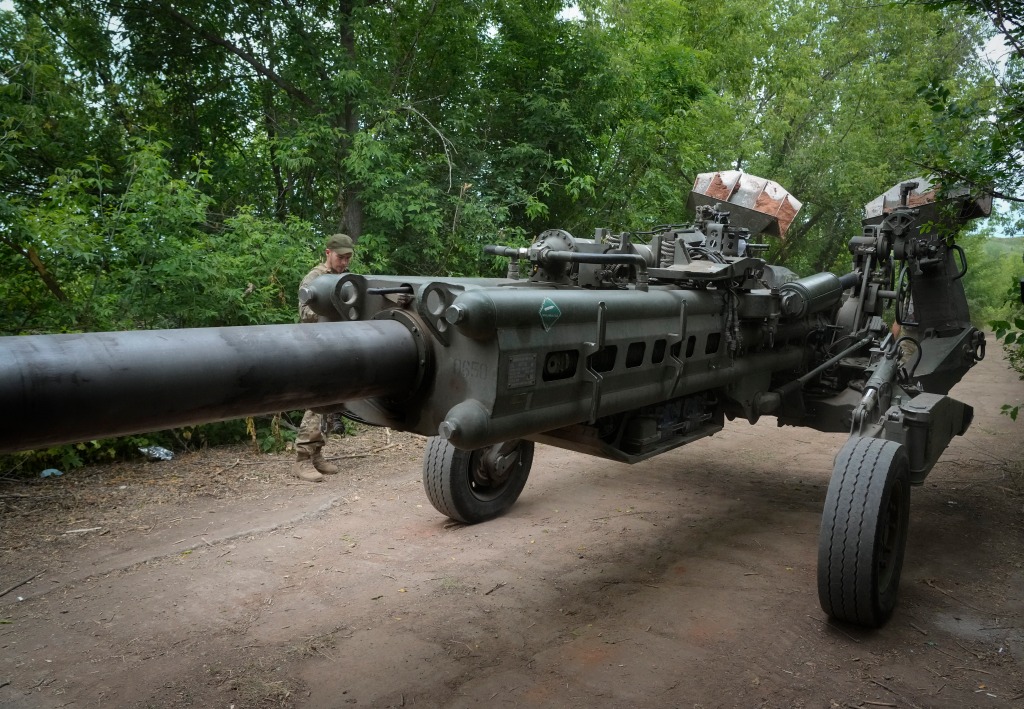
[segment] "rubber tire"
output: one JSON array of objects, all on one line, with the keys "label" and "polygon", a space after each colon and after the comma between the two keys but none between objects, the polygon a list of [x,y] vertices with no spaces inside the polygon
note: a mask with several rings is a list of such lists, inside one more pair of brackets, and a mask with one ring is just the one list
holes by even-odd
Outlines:
[{"label": "rubber tire", "polygon": [[856,437],[849,440],[837,456],[824,507],[819,539],[817,580],[819,601],[823,610],[834,619],[871,628],[882,627],[895,609],[909,526],[910,491],[908,458],[904,447],[896,442],[879,439]]},{"label": "rubber tire", "polygon": [[428,439],[423,466],[423,482],[428,499],[438,511],[456,521],[469,524],[485,521],[501,515],[515,503],[525,486],[532,466],[535,445],[532,441],[518,440],[519,458],[507,479],[494,488],[482,488],[473,481],[472,467],[477,463],[477,459],[486,449],[465,452],[455,447],[442,437],[436,436]]}]

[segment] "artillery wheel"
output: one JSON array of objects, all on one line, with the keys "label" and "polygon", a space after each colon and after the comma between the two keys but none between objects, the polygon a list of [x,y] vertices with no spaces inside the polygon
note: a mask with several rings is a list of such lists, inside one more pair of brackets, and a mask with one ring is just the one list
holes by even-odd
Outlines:
[{"label": "artillery wheel", "polygon": [[457,521],[469,524],[485,521],[501,514],[514,504],[525,486],[532,464],[534,449],[534,442],[518,439],[470,451],[457,449],[441,436],[429,438],[423,465],[423,482],[428,499],[438,511]]},{"label": "artillery wheel", "polygon": [[818,562],[818,596],[822,608],[831,618],[868,627],[881,627],[888,619],[894,610],[905,551],[909,521],[910,494],[908,457],[904,447],[896,442],[879,439],[856,437],[849,440],[837,456],[824,507],[819,539]]}]

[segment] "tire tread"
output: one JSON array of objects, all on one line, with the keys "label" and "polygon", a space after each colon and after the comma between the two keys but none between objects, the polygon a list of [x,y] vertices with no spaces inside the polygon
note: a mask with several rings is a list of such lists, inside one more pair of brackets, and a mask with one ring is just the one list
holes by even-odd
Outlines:
[{"label": "tire tread", "polygon": [[[875,574],[875,543],[883,504],[893,476],[900,478],[891,484],[907,485],[905,452],[898,443],[882,439],[857,437],[850,439],[837,456],[823,512],[819,541],[818,578],[819,599],[822,607],[831,617],[864,626],[879,627],[891,614],[895,599],[878,597]],[[901,545],[896,556],[897,565],[902,565],[903,549]],[[909,487],[903,491],[909,504]],[[898,584],[898,569],[893,584]],[[905,521],[902,538],[905,544]]]}]

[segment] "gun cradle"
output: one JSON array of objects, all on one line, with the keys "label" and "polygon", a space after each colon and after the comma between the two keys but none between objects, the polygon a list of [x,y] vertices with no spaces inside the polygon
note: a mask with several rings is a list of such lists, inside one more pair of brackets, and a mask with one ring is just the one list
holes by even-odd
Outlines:
[{"label": "gun cradle", "polygon": [[[430,435],[442,435],[456,447],[471,450],[515,438],[532,438],[622,461],[635,462],[720,429],[726,407],[755,419],[753,397],[744,395],[746,389],[768,390],[773,374],[798,370],[805,356],[802,348],[782,342],[769,347],[761,321],[744,323],[736,330],[744,340],[742,356],[729,355],[722,325],[728,293],[675,289],[589,291],[515,286],[515,282],[464,285],[454,281],[419,285],[447,305],[432,312],[414,305],[430,300],[417,296],[399,315],[418,332],[444,332],[445,338],[431,338],[430,369],[424,389],[401,401],[350,402],[346,408],[362,420]],[[368,277],[365,284],[368,291],[394,287],[398,281]],[[383,309],[369,317],[397,317],[393,310]],[[802,336],[807,328],[789,328],[794,337]],[[771,298],[766,292],[744,296],[753,299]],[[343,284],[363,277],[343,276]]]}]

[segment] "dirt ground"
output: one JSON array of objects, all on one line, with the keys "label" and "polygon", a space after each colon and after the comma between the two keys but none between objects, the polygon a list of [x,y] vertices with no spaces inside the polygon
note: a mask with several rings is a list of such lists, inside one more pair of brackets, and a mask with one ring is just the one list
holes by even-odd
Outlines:
[{"label": "dirt ground", "polygon": [[291,457],[258,455],[244,446],[182,455],[172,461],[87,468],[56,478],[0,481],[0,706],[15,708],[88,707],[797,707],[1024,707],[1024,434],[998,409],[1024,389],[994,349],[953,393],[975,407],[975,421],[913,495],[912,524],[899,606],[889,625],[875,632],[827,623],[816,597],[817,533],[829,471],[844,436],[734,421],[721,434],[632,467],[539,446],[531,478],[518,504],[504,517],[475,527],[455,524],[438,514],[425,498],[419,477],[424,439],[375,429],[331,442],[327,450],[347,471],[320,484],[299,483],[286,476]]}]

